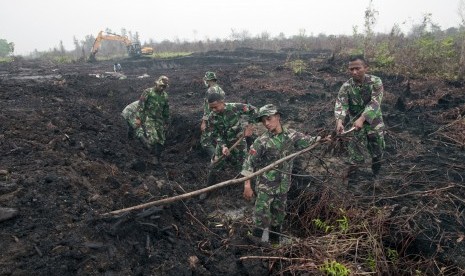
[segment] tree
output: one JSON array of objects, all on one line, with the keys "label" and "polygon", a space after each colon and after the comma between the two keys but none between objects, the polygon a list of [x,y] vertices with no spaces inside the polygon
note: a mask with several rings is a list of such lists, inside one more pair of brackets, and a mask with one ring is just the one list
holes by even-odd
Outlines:
[{"label": "tree", "polygon": [[372,58],[374,54],[375,45],[374,44],[374,33],[373,28],[375,25],[377,21],[377,17],[379,13],[378,11],[374,9],[373,5],[372,0],[370,0],[369,6],[366,8],[365,13],[365,24],[364,22],[365,30],[364,50],[364,54],[366,58]]},{"label": "tree", "polygon": [[11,53],[13,53],[14,49],[14,43],[8,43],[8,41],[4,39],[0,39],[0,57],[5,57],[9,55]]},{"label": "tree", "polygon": [[465,0],[461,0],[459,4],[459,14],[461,17],[461,31],[462,39],[461,52],[459,62],[458,80],[463,81],[465,77]]}]

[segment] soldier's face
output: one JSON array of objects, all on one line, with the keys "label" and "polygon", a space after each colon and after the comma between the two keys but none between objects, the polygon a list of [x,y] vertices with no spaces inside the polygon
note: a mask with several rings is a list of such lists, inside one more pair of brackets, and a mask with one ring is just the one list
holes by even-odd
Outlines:
[{"label": "soldier's face", "polygon": [[212,103],[209,103],[209,107],[213,112],[217,113],[221,113],[223,112],[225,107],[225,103],[222,101],[216,101]]},{"label": "soldier's face", "polygon": [[156,90],[158,90],[160,92],[164,91],[166,88],[166,86],[164,85],[156,84]]},{"label": "soldier's face", "polygon": [[365,75],[368,69],[367,65],[361,60],[357,59],[357,60],[350,62],[349,63],[348,69],[353,79],[357,82],[363,82]]},{"label": "soldier's face", "polygon": [[276,115],[264,116],[261,118],[262,124],[266,127],[268,131],[275,133],[279,133],[281,131],[280,116],[279,114],[274,114]]}]

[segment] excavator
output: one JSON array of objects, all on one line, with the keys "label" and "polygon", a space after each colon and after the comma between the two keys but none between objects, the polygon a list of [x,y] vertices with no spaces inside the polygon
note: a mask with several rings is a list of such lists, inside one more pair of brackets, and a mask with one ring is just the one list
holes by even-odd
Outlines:
[{"label": "excavator", "polygon": [[133,58],[138,57],[142,55],[152,55],[154,51],[152,47],[144,47],[142,48],[140,43],[131,41],[128,37],[106,32],[100,31],[97,36],[95,40],[89,56],[89,61],[92,62],[96,61],[96,55],[100,47],[103,40],[120,41],[125,44],[129,56]]}]

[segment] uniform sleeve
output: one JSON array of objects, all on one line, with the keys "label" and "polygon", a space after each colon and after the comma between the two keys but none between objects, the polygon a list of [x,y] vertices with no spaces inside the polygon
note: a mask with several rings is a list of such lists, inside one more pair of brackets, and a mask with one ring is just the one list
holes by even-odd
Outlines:
[{"label": "uniform sleeve", "polygon": [[204,104],[202,120],[206,120],[208,119],[208,115],[210,112],[210,110],[207,98],[208,96],[208,95],[207,93],[204,100]]},{"label": "uniform sleeve", "polygon": [[335,104],[334,113],[336,120],[344,120],[347,114],[347,112],[349,108],[348,93],[349,89],[351,89],[350,84],[346,81],[341,87],[338,93]]},{"label": "uniform sleeve", "polygon": [[261,155],[263,151],[263,147],[260,142],[259,138],[257,138],[254,142],[250,148],[246,158],[244,161],[242,168],[241,173],[243,176],[247,176],[251,175],[254,171],[256,164],[257,160],[259,160]]},{"label": "uniform sleeve", "polygon": [[148,97],[149,89],[145,89],[147,90],[144,90],[139,99],[138,110],[139,118],[144,121],[147,116],[146,104]]},{"label": "uniform sleeve", "polygon": [[370,102],[367,104],[362,114],[365,118],[365,119],[368,123],[372,124],[373,120],[378,117],[381,116],[381,104],[383,96],[384,88],[383,90],[383,85],[381,79],[377,77],[373,77],[373,82],[371,98]]}]

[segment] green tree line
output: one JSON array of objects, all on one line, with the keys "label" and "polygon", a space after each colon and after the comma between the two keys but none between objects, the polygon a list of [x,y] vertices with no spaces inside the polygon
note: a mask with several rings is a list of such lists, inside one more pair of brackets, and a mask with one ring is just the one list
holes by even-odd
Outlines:
[{"label": "green tree line", "polygon": [[[465,7],[460,8],[462,21],[459,26],[442,30],[433,20],[432,14],[425,14],[419,23],[413,25],[410,31],[406,33],[402,32],[399,24],[395,24],[389,33],[377,33],[373,32],[379,13],[370,1],[365,11],[364,27],[353,26],[353,34],[346,35],[307,34],[305,29],[300,29],[298,35],[287,37],[282,33],[273,38],[267,31],[254,36],[245,30],[239,31],[232,29],[228,39],[209,39],[190,41],[184,41],[179,39],[158,41],[151,39],[142,43],[142,46],[149,46],[155,48],[155,53],[172,52],[184,52],[231,51],[240,48],[249,48],[259,50],[284,51],[290,52],[326,50],[332,52],[332,57],[343,57],[354,54],[363,54],[370,62],[372,67],[393,74],[400,74],[412,77],[419,76],[429,76],[460,80],[464,80],[465,64],[465,22],[463,14]],[[74,49],[66,50],[61,41],[59,46],[44,52],[35,51],[26,58],[48,58],[66,62],[83,61],[87,59],[97,34],[90,34],[81,39],[73,37]],[[122,58],[126,53],[126,48],[124,44],[118,41],[103,41],[96,58],[103,59]],[[14,50],[14,44],[0,38],[0,56],[10,55]],[[139,41],[139,34],[122,28],[118,34],[127,37],[133,41]],[[117,33],[109,29],[105,29],[109,33]]]}]

